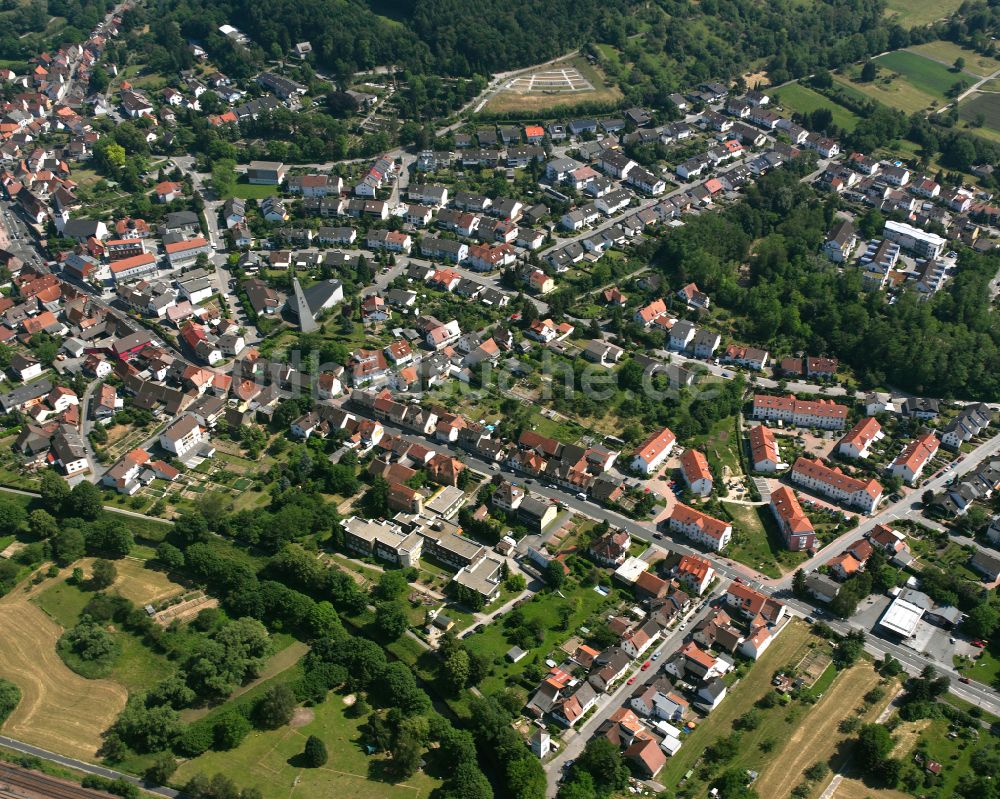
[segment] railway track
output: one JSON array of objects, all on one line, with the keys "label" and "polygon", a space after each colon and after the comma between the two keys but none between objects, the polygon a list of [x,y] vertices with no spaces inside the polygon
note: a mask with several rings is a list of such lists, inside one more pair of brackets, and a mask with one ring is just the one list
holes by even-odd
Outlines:
[{"label": "railway track", "polygon": [[103,792],[83,788],[78,785],[58,778],[2,763],[0,767],[0,799],[107,799],[110,795]]}]

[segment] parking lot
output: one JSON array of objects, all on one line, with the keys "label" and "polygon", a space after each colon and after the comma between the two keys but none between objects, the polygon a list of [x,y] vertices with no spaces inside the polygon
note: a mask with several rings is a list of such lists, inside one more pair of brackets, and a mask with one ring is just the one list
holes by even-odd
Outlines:
[{"label": "parking lot", "polygon": [[951,668],[954,655],[975,656],[980,651],[960,634],[942,628],[923,620],[918,622],[915,635],[911,638],[900,641],[883,633],[877,626],[879,620],[892,600],[888,595],[872,595],[861,603],[857,612],[850,621],[860,625],[877,637],[884,638],[928,657],[931,661]]}]

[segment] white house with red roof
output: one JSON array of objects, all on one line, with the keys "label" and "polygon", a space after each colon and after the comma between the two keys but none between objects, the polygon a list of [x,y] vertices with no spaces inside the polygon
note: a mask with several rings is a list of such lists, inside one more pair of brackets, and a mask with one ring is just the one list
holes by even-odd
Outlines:
[{"label": "white house with red roof", "polygon": [[881,500],[883,493],[883,486],[873,478],[867,480],[851,477],[845,474],[838,468],[832,468],[817,460],[813,460],[806,457],[799,457],[791,470],[792,481],[809,489],[814,490],[830,498],[868,513],[872,512]]},{"label": "white house with red roof", "polygon": [[770,428],[762,424],[750,429],[749,438],[752,467],[754,471],[772,473],[786,464],[782,464],[776,436]]},{"label": "white house with red roof", "polygon": [[677,502],[668,520],[669,527],[672,531],[682,533],[692,540],[705,546],[715,551],[722,551],[730,542],[732,535],[732,526],[728,523],[708,515],[682,503]]},{"label": "white house with red roof", "polygon": [[927,431],[908,443],[900,454],[891,465],[888,470],[891,475],[899,478],[911,485],[916,485],[923,470],[937,452],[940,446],[940,441],[933,431]]},{"label": "white house with red roof", "polygon": [[715,570],[707,560],[695,555],[683,555],[679,563],[675,568],[675,574],[678,580],[690,590],[700,595],[704,594],[715,577]]},{"label": "white house with red roof", "polygon": [[704,454],[694,448],[689,448],[682,454],[680,461],[682,476],[690,491],[697,496],[706,497],[712,493],[713,485],[713,480],[707,459]]},{"label": "white house with red roof", "polygon": [[837,450],[840,455],[850,458],[867,458],[869,454],[871,445],[882,439],[884,435],[880,423],[873,417],[866,417],[861,420],[842,438],[838,444]]},{"label": "white house with red roof", "polygon": [[781,531],[787,548],[792,551],[811,550],[815,543],[815,531],[811,522],[804,512],[792,489],[786,486],[781,486],[771,493],[769,507]]},{"label": "white house with red roof", "polygon": [[652,434],[637,448],[631,463],[631,468],[647,476],[655,473],[669,455],[676,442],[676,436],[670,429],[665,427],[658,432]]},{"label": "white house with red roof", "polygon": [[755,419],[778,421],[800,427],[813,427],[823,429],[843,429],[848,415],[848,408],[831,400],[820,400],[812,401],[798,400],[794,395],[782,396],[755,394],[753,404],[753,415]]}]

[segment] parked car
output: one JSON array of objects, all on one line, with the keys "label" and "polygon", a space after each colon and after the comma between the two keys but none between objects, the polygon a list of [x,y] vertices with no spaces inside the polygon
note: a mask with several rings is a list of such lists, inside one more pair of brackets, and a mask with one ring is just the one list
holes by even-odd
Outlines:
[{"label": "parked car", "polygon": [[641,667],[641,670],[644,671],[649,669],[651,665],[651,661],[646,660]]},{"label": "parked car", "polygon": [[635,684],[637,678],[634,676],[627,680],[627,685],[631,685]]}]

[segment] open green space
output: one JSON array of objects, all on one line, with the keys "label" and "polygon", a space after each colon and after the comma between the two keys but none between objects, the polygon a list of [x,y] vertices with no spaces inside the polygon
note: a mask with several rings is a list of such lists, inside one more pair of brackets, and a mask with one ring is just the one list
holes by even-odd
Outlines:
[{"label": "open green space", "polygon": [[956,11],[961,4],[961,0],[887,0],[885,14],[893,19],[904,27],[921,27],[946,18]]},{"label": "open green space", "polygon": [[[225,773],[241,786],[258,788],[266,799],[286,799],[290,796],[307,797],[350,797],[354,799],[424,799],[441,783],[420,771],[402,784],[395,785],[380,779],[386,756],[368,756],[364,749],[364,737],[360,730],[366,719],[349,718],[343,696],[331,694],[324,703],[300,712],[300,718],[291,725],[269,732],[253,731],[237,749],[225,752],[210,752],[184,763],[175,775],[174,782],[181,784],[198,772],[206,774]],[[310,734],[323,739],[329,754],[329,761],[322,768],[305,768],[300,765],[299,757]]]},{"label": "open green space", "polygon": [[777,101],[786,109],[797,114],[808,114],[820,108],[827,108],[832,112],[834,124],[848,131],[853,131],[859,120],[856,114],[814,90],[799,83],[793,83],[782,87],[777,94]]},{"label": "open green space", "polygon": [[775,521],[767,505],[751,506],[733,503],[721,502],[721,506],[734,524],[734,537],[726,554],[733,559],[752,567],[772,578],[776,578],[792,570],[806,559],[805,552],[793,552],[786,549],[782,537]]},{"label": "open green space", "polygon": [[937,62],[911,51],[897,51],[877,57],[874,61],[882,68],[889,69],[900,74],[915,88],[943,100],[949,89],[957,83],[967,86],[974,82],[969,75],[958,73]]},{"label": "open green space", "polygon": [[274,186],[251,184],[244,179],[246,178],[241,178],[236,184],[233,192],[233,196],[244,199],[261,199],[278,194],[278,189]]},{"label": "open green space", "polygon": [[953,65],[957,58],[962,58],[965,62],[964,71],[980,77],[985,77],[992,74],[1000,69],[1000,61],[991,57],[981,55],[975,51],[964,48],[952,42],[944,40],[938,40],[913,46],[908,49],[921,55],[943,63],[947,66]]},{"label": "open green space", "polygon": [[[580,586],[574,588],[567,585],[561,589],[562,596],[553,592],[536,594],[532,600],[521,607],[525,624],[539,620],[543,636],[541,642],[527,650],[527,656],[515,664],[504,658],[505,653],[513,646],[504,635],[505,629],[502,622],[488,625],[485,630],[466,639],[467,646],[470,651],[484,654],[497,664],[479,687],[484,694],[501,691],[529,665],[539,657],[543,659],[603,605],[613,603],[613,594],[609,597],[603,597],[593,589]],[[568,622],[563,626],[560,618],[561,608],[569,608]]]},{"label": "open green space", "polygon": [[[712,467],[722,469],[727,467],[731,475],[736,476],[742,474],[741,457],[742,440],[737,433],[735,417],[726,417],[713,423],[709,431],[694,437],[690,442],[690,446],[703,452]],[[719,478],[723,476],[720,471]]]}]

